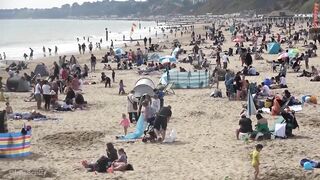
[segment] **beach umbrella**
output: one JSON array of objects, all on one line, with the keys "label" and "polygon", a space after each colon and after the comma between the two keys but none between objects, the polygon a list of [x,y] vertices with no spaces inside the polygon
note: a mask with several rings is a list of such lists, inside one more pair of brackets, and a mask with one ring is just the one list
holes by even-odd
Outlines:
[{"label": "beach umbrella", "polygon": [[160,58],[159,61],[159,62],[163,64],[166,63],[174,63],[178,60],[174,57],[172,56],[164,56]]},{"label": "beach umbrella", "polygon": [[287,52],[283,52],[285,53],[280,54],[278,58],[279,59],[281,59],[289,57],[289,54]]},{"label": "beach umbrella", "polygon": [[290,49],[288,52],[288,56],[291,58],[295,57],[296,55],[300,53],[301,52],[297,49]]},{"label": "beach umbrella", "polygon": [[244,42],[244,39],[240,38],[237,38],[232,41],[235,42],[239,43]]},{"label": "beach umbrella", "polygon": [[159,60],[161,57],[159,54],[156,53],[152,54],[152,55],[148,57],[148,61],[159,61]]},{"label": "beach umbrella", "polygon": [[247,116],[250,117],[252,115],[256,115],[256,109],[253,99],[252,95],[249,89],[248,88],[247,103]]},{"label": "beach umbrella", "polygon": [[115,52],[116,55],[120,55],[125,54],[125,51],[124,50],[120,48],[116,48],[114,52]]}]

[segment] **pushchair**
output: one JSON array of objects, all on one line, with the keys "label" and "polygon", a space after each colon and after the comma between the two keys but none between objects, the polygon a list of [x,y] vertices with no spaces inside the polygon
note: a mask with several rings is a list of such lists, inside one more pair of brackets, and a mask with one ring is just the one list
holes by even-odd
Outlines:
[{"label": "pushchair", "polygon": [[154,128],[155,118],[149,122],[148,121],[148,125],[145,131],[144,130],[144,135],[142,139],[142,142],[147,143],[148,141],[151,142],[156,142],[157,138],[156,134],[154,130]]}]

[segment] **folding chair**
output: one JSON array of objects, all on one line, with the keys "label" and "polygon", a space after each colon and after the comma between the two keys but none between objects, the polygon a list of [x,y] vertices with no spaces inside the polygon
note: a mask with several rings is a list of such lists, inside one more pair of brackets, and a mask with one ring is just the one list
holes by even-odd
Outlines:
[{"label": "folding chair", "polygon": [[175,84],[172,82],[168,84],[167,85],[164,89],[165,94],[169,94],[167,95],[171,94],[175,94],[174,89],[173,91],[172,86]]}]

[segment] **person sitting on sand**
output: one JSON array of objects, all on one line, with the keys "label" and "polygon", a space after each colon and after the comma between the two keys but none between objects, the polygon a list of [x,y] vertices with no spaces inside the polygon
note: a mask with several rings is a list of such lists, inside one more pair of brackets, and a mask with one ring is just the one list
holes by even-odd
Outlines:
[{"label": "person sitting on sand", "polygon": [[256,116],[257,120],[256,129],[258,132],[266,133],[269,132],[268,123],[267,119],[263,117],[259,112]]},{"label": "person sitting on sand", "polygon": [[269,96],[270,94],[270,88],[266,85],[265,84],[263,81],[260,86],[260,92],[258,94],[262,96]]},{"label": "person sitting on sand", "polygon": [[243,114],[241,117],[240,121],[239,119],[239,124],[240,128],[236,130],[236,137],[238,141],[239,139],[239,134],[242,133],[249,133],[253,132],[252,126],[252,122],[251,119],[247,118],[246,115]]},{"label": "person sitting on sand", "polygon": [[80,90],[80,82],[77,75],[75,73],[71,82],[71,86],[73,90]]},{"label": "person sitting on sand", "polygon": [[317,70],[318,69],[313,66],[311,66],[312,74],[314,76],[315,76],[319,75],[319,71]]},{"label": "person sitting on sand", "polygon": [[66,94],[65,101],[67,105],[72,104],[73,104],[73,100],[75,97],[76,96],[75,93],[71,87],[68,87],[67,90]]},{"label": "person sitting on sand", "polygon": [[284,75],[283,74],[280,78],[280,83],[279,84],[280,88],[288,88],[286,83],[286,79]]},{"label": "person sitting on sand", "polygon": [[103,156],[96,161],[96,163],[88,164],[88,162],[86,160],[82,161],[82,165],[90,172],[96,171],[99,172],[106,172],[107,168],[111,166],[112,162],[113,162],[118,159],[118,156],[117,151],[112,143],[107,143],[106,146],[107,146],[106,153],[107,151],[107,156]]},{"label": "person sitting on sand", "polygon": [[75,109],[80,108],[82,110],[85,106],[87,103],[84,99],[83,95],[78,92],[77,92],[75,96],[75,100],[74,107]]},{"label": "person sitting on sand", "polygon": [[133,169],[132,165],[127,163],[127,156],[123,148],[122,148],[118,150],[119,158],[119,159],[114,161],[111,166],[107,171],[107,172],[120,171],[124,171],[133,170]]},{"label": "person sitting on sand", "polygon": [[13,108],[11,107],[9,102],[7,102],[5,103],[6,107],[5,109],[8,116],[8,114],[11,114],[13,113]]}]

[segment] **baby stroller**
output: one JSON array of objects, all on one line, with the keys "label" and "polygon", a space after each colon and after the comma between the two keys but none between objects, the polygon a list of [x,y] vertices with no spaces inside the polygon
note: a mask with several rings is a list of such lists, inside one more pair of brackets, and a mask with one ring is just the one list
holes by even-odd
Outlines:
[{"label": "baby stroller", "polygon": [[154,130],[155,117],[152,121],[148,122],[148,125],[145,131],[144,132],[144,137],[142,138],[142,142],[147,143],[148,141],[152,142],[156,142],[157,138],[156,134]]}]

